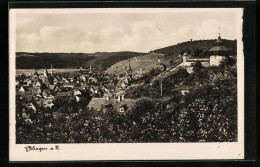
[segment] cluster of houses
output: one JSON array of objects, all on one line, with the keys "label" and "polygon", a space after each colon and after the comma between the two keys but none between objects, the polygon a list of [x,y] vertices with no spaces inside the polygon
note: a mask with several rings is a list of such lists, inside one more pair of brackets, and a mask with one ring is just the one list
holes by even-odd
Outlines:
[{"label": "cluster of houses", "polygon": [[[87,93],[89,95],[90,101],[89,105],[87,104],[89,108],[94,108],[98,110],[103,110],[104,107],[100,108],[101,106],[94,101],[106,101],[101,105],[106,104],[105,107],[113,105],[114,109],[118,110],[120,112],[126,111],[128,108],[124,102],[124,95],[123,91],[128,85],[131,78],[130,70],[127,70],[126,75],[120,78],[98,72],[94,72],[91,67],[88,71],[82,72],[74,72],[68,75],[69,74],[58,73],[54,74],[52,67],[50,75],[46,68],[43,73],[39,73],[33,69],[33,73],[28,76],[16,76],[16,111],[18,119],[24,119],[26,123],[33,123],[33,120],[38,120],[43,117],[47,118],[52,117],[57,117],[57,112],[58,108],[55,104],[56,100],[68,97],[74,98],[77,103],[81,101],[82,94]],[[131,103],[132,102],[127,102],[127,104]]]}]

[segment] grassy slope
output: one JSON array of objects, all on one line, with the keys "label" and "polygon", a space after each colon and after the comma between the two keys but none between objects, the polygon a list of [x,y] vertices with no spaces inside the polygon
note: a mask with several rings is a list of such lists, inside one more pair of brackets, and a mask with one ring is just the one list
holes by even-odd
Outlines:
[{"label": "grassy slope", "polygon": [[159,65],[158,58],[161,59],[163,58],[163,54],[152,53],[148,53],[148,54],[143,55],[133,58],[126,60],[121,61],[117,63],[112,66],[106,71],[110,74],[114,74],[117,75],[124,74],[125,72],[125,68],[123,67],[127,67],[127,69],[129,65],[129,61],[130,59],[130,63],[133,70],[133,75],[137,77],[138,77],[145,73],[149,72],[152,68],[160,66]]},{"label": "grassy slope", "polygon": [[85,63],[86,66],[92,65],[92,67],[96,67],[107,68],[120,61],[134,57],[142,54],[144,53],[130,52],[98,52],[94,54],[96,56],[95,59],[93,59]]}]

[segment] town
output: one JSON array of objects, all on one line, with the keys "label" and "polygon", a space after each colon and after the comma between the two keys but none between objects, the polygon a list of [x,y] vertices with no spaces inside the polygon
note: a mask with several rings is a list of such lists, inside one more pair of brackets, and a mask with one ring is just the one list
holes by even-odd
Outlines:
[{"label": "town", "polygon": [[[180,119],[189,115],[186,103],[193,111],[192,103],[188,103],[188,96],[192,97],[207,86],[213,85],[212,91],[219,88],[216,85],[220,76],[230,77],[231,73],[230,68],[234,71],[235,65],[231,60],[235,61],[235,56],[230,55],[230,50],[223,46],[223,42],[220,35],[214,44],[209,48],[204,57],[198,57],[196,51],[188,52],[183,51],[176,55],[171,55],[170,59],[163,54],[154,52],[147,53],[155,58],[147,60],[139,56],[117,63],[107,70],[94,67],[91,65],[86,69],[81,68],[76,71],[57,72],[51,63],[49,69],[46,68],[42,71],[35,69],[29,73],[16,75],[16,133],[18,143],[28,142],[33,143],[43,143],[57,142],[63,143],[86,142],[165,142],[188,141],[212,141],[212,136],[208,135],[203,139],[196,134],[190,134],[192,130],[185,131],[179,126],[184,126]],[[232,95],[228,95],[224,97],[217,97],[211,92],[209,95],[212,101],[198,99],[194,99],[194,105],[198,103],[208,110],[212,111],[219,109],[220,104],[219,100],[228,99],[222,103],[230,102],[234,102],[235,99],[230,99]],[[229,141],[227,134],[223,134],[226,138],[218,138],[213,140]],[[178,123],[175,127],[179,128],[177,132],[171,127]],[[170,124],[162,125],[167,119]],[[232,127],[228,128],[225,133],[234,127],[233,122]],[[232,79],[236,84],[236,75]],[[158,125],[150,122],[159,122]],[[137,68],[142,64],[142,69]],[[147,111],[144,115],[141,111]],[[147,128],[143,125],[147,122]],[[196,126],[201,123],[197,121]],[[209,81],[204,81],[209,77]],[[105,118],[109,116],[115,118]],[[199,118],[199,120],[204,120],[204,118]],[[137,128],[143,126],[143,129]],[[191,136],[195,137],[187,139]]]}]

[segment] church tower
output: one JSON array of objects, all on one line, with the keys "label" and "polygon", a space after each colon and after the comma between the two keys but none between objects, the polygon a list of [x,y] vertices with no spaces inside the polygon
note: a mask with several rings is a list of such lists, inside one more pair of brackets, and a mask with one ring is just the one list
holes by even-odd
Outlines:
[{"label": "church tower", "polygon": [[49,75],[47,70],[45,67],[44,74],[45,83],[49,82],[48,81],[48,79]]},{"label": "church tower", "polygon": [[38,75],[37,70],[33,70],[34,74],[33,72],[33,79],[32,77],[33,81],[33,86],[34,88],[39,79],[39,73]]},{"label": "church tower", "polygon": [[224,46],[223,45],[223,41],[220,35],[220,32],[219,35],[216,41],[214,46],[209,50],[210,55],[219,56],[228,56],[229,52],[229,50]]},{"label": "church tower", "polygon": [[208,51],[210,55],[210,66],[219,66],[221,62],[225,59],[226,59],[227,56],[229,56],[229,52],[230,53],[228,49],[224,46],[223,45],[223,41],[220,35],[220,32],[219,35],[216,41],[215,40],[215,45]]},{"label": "church tower", "polygon": [[132,71],[133,71],[132,67],[130,63],[130,59],[129,58],[128,69],[126,67],[126,72],[127,78],[128,76],[131,81],[132,78]]}]

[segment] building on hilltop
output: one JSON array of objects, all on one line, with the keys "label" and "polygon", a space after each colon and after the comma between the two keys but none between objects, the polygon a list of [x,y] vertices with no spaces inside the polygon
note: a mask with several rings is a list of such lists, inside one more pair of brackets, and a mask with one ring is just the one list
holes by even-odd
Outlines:
[{"label": "building on hilltop", "polygon": [[206,58],[191,58],[193,57],[189,55],[184,53],[183,57],[183,61],[182,66],[187,66],[185,67],[191,66],[197,62],[197,61],[201,62],[202,66],[206,66],[204,67],[211,66],[219,66],[222,61],[228,56],[229,56],[230,51],[224,46],[223,45],[223,41],[221,38],[220,33],[219,36],[214,45],[211,49],[208,50],[208,52],[210,56]]},{"label": "building on hilltop", "polygon": [[208,51],[210,55],[210,66],[218,66],[221,62],[222,61],[228,56],[229,56],[230,51],[224,46],[223,47],[223,42],[221,38],[220,33],[219,36],[215,43],[215,45]]}]

